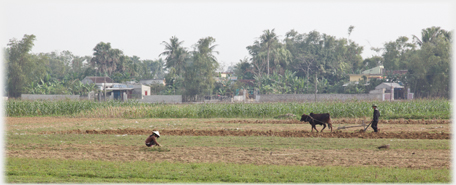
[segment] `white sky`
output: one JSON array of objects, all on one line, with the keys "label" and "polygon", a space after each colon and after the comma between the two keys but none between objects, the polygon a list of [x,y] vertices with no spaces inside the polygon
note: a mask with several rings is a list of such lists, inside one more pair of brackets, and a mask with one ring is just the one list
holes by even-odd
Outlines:
[{"label": "white sky", "polygon": [[245,2],[239,1],[172,1],[168,3],[164,1],[80,1],[71,0],[65,1],[17,1],[3,0],[1,4],[0,45],[5,48],[10,39],[15,38],[21,40],[24,34],[35,34],[36,40],[32,52],[36,53],[68,50],[77,56],[92,55],[95,45],[100,42],[110,42],[112,47],[123,50],[124,54],[130,56],[136,55],[142,59],[157,59],[164,48],[162,41],[168,41],[174,35],[184,42],[185,47],[190,48],[201,38],[211,36],[216,39],[216,49],[220,54],[216,55],[220,63],[224,63],[226,67],[249,55],[246,47],[253,44],[266,29],[273,29],[283,40],[285,33],[293,29],[301,33],[307,33],[313,30],[340,38],[347,38],[350,24],[356,27],[349,38],[365,48],[362,55],[364,59],[378,54],[370,50],[371,47],[382,47],[384,43],[396,40],[400,36],[420,35],[422,29],[436,25],[447,30],[453,30],[454,17],[452,13],[456,5],[450,1],[420,1],[411,3],[404,1],[366,1],[299,1],[249,1]]}]

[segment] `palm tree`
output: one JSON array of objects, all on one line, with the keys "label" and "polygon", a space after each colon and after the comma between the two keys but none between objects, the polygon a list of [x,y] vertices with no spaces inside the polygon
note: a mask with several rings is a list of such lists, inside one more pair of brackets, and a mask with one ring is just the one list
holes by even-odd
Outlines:
[{"label": "palm tree", "polygon": [[111,76],[112,72],[116,70],[117,66],[117,65],[120,61],[120,59],[123,53],[121,50],[117,49],[110,49],[108,54],[109,57],[107,61],[107,69],[109,76]]},{"label": "palm tree", "polygon": [[432,42],[438,37],[441,35],[447,36],[444,34],[447,33],[447,32],[439,27],[436,27],[434,26],[429,28],[423,29],[422,28],[421,36],[421,40],[415,35],[413,35],[413,38],[417,40],[418,41],[416,41],[419,46],[422,46],[423,43]]},{"label": "palm tree", "polygon": [[185,48],[181,46],[183,42],[184,41],[178,41],[180,40],[176,37],[174,36],[170,38],[170,42],[163,41],[162,44],[165,45],[165,51],[160,54],[159,56],[164,55],[166,56],[166,67],[169,68],[173,67],[176,69],[176,73],[179,75],[183,72],[184,68],[184,62],[188,55],[188,53]]},{"label": "palm tree", "polygon": [[212,54],[215,53],[219,54],[219,52],[214,50],[217,45],[215,44],[214,46],[215,40],[213,37],[208,37],[206,38],[200,39],[196,45],[197,50],[198,54],[199,54],[205,57],[211,61],[212,62],[217,62],[217,58]]},{"label": "palm tree", "polygon": [[196,45],[196,50],[194,54],[196,60],[200,60],[195,62],[201,65],[205,68],[204,69],[200,70],[203,75],[205,85],[204,85],[209,92],[212,88],[213,90],[214,83],[215,81],[213,77],[215,76],[215,71],[219,66],[219,62],[218,64],[217,59],[214,55],[214,53],[219,54],[219,52],[214,50],[216,46],[215,41],[216,40],[212,37],[207,37],[199,40]]},{"label": "palm tree", "polygon": [[107,63],[108,53],[109,49],[111,49],[110,43],[99,42],[101,43],[97,44],[95,48],[93,49],[94,51],[93,55],[95,56],[90,61],[92,65],[92,66],[96,66],[96,72],[98,73],[102,72],[106,72],[107,68]]},{"label": "palm tree", "polygon": [[[94,56],[91,60],[92,65],[97,67],[96,71],[100,74],[100,73],[104,73],[105,75],[105,80],[104,84],[106,84],[106,74],[112,75],[111,74],[112,72],[116,70],[117,66],[121,59],[120,59],[122,55],[123,54],[121,50],[117,49],[112,49],[110,43],[99,42],[93,50],[94,50]],[[104,91],[106,97],[106,90],[104,86],[105,92]]]},{"label": "palm tree", "polygon": [[269,58],[271,45],[276,41],[278,37],[274,32],[275,29],[270,30],[272,31],[268,30],[264,30],[264,34],[260,38],[262,42],[263,43],[267,44],[267,61],[268,67],[267,65],[268,71],[268,77],[269,75]]},{"label": "palm tree", "polygon": [[267,56],[267,51],[264,51],[264,43],[260,43],[259,41],[255,41],[253,45],[249,46],[247,46],[247,49],[252,57],[251,59],[253,68],[251,72],[255,75],[261,77],[264,70],[265,71],[266,69],[265,64],[267,61],[266,62]]},{"label": "palm tree", "polygon": [[97,69],[96,69],[99,74],[102,73],[107,73],[110,75],[117,69],[117,65],[120,63],[123,53],[121,50],[117,49],[112,49],[110,43],[99,42],[93,50],[94,50],[93,57],[90,62],[91,62],[93,66],[97,66]]},{"label": "palm tree", "polygon": [[192,60],[188,60],[186,63],[187,66],[184,75],[185,94],[190,96],[194,98],[195,95],[209,93],[212,91],[215,82],[214,78],[215,74],[215,70],[219,67],[216,57],[215,58],[214,53],[219,53],[215,49],[215,39],[211,37],[207,37],[199,40],[194,46],[194,51],[190,54],[192,54]]}]

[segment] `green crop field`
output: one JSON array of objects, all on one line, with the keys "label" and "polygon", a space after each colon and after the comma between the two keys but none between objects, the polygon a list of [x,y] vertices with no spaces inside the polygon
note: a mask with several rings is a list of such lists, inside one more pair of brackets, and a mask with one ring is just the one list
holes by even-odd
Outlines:
[{"label": "green crop field", "polygon": [[353,167],[342,167],[332,166],[326,167],[304,166],[264,165],[240,164],[208,163],[179,163],[159,162],[155,163],[133,162],[114,162],[79,160],[28,159],[18,158],[12,158],[7,160],[7,183],[65,183],[69,182],[76,183],[177,183],[219,183],[223,182],[234,183],[348,183],[445,183],[449,182],[449,175],[447,170],[419,170],[395,168]]},{"label": "green crop field", "polygon": [[272,103],[250,104],[238,103],[216,104],[187,104],[177,105],[140,103],[133,101],[123,103],[116,101],[103,102],[81,101],[34,101],[8,100],[6,104],[6,114],[13,117],[22,116],[65,116],[88,117],[105,117],[128,118],[271,118],[278,115],[290,113],[297,115],[313,112],[326,112],[331,114],[332,118],[343,118],[370,117],[372,113],[371,106],[373,103],[378,104],[383,119],[394,119],[398,118],[415,119],[449,119],[451,114],[450,111],[450,101],[442,99],[433,99],[429,100],[419,100],[395,102],[375,102],[357,101],[341,102],[279,103]]}]

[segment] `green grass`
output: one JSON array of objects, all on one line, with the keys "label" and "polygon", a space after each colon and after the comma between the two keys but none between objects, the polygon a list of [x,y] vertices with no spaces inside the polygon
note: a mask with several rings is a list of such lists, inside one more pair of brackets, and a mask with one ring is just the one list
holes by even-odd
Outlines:
[{"label": "green grass", "polygon": [[167,162],[153,163],[139,161],[135,162],[118,162],[75,160],[37,159],[7,158],[6,173],[6,183],[13,183],[135,183],[219,183],[223,182],[230,183],[437,183],[450,183],[450,171],[445,169],[420,170],[396,168],[358,167],[329,167],[295,166],[262,165],[240,164],[210,163],[171,163]]},{"label": "green grass", "polygon": [[[233,147],[244,147],[247,149],[256,149],[261,148],[266,150],[285,149],[340,149],[368,149],[377,150],[377,146],[384,144],[390,144],[392,149],[425,149],[450,150],[450,140],[429,140],[407,139],[369,139],[349,138],[345,139],[341,138],[320,138],[266,137],[258,136],[252,137],[216,136],[163,136],[157,141],[167,147],[224,147],[228,146]],[[143,146],[147,136],[143,135],[91,135],[87,134],[81,135],[70,134],[32,135],[22,135],[8,134],[6,138],[7,144],[12,146],[6,150],[14,149],[14,146],[27,146],[31,148],[43,145],[50,146],[62,145],[81,144],[88,145],[92,144],[97,145],[101,144],[125,146]]]},{"label": "green grass", "polygon": [[371,105],[374,103],[378,105],[382,119],[404,118],[417,119],[431,119],[436,118],[449,119],[451,115],[450,110],[450,101],[443,99],[424,99],[422,100],[387,102],[367,101],[331,102],[285,103],[262,103],[258,104],[254,103],[250,104],[239,103],[217,104],[184,104],[180,105],[166,104],[157,104],[139,103],[135,101],[129,101],[124,103],[115,101],[102,102],[82,101],[34,101],[8,100],[6,104],[6,114],[13,117],[28,116],[66,116],[89,117],[106,117],[129,118],[270,118],[288,113],[294,114],[298,116],[303,114],[312,112],[316,113],[327,112],[334,118],[372,117],[372,111]]}]

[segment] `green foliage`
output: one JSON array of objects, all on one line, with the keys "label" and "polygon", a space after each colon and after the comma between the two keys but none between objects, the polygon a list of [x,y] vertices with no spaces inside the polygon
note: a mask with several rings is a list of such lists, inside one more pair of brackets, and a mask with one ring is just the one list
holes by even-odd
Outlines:
[{"label": "green foliage", "polygon": [[234,70],[233,70],[235,77],[236,75],[238,79],[253,79],[254,77],[253,73],[250,71],[252,67],[250,63],[249,62],[247,57],[243,58],[245,59],[239,61],[239,63],[238,63],[234,66]]},{"label": "green foliage", "polygon": [[165,77],[166,83],[166,89],[163,90],[161,94],[168,95],[179,95],[183,94],[184,82],[184,78],[178,75],[174,67],[171,67],[168,73]]},{"label": "green foliage", "polygon": [[59,53],[54,52],[41,54],[42,55],[46,56],[46,57],[49,62],[47,66],[46,64],[47,73],[52,77],[56,79],[62,79],[71,72],[76,72],[81,71],[82,65],[82,60],[81,58],[77,59],[70,51],[63,51]]},{"label": "green foliage", "polygon": [[407,75],[407,81],[411,88],[415,93],[417,97],[444,97],[448,98],[450,90],[450,66],[451,58],[450,54],[451,48],[451,43],[442,37],[440,38],[436,38],[433,43],[428,42],[423,44],[420,51],[414,56],[409,64],[409,72]]},{"label": "green foliage", "polygon": [[287,68],[292,71],[297,72],[297,76],[301,77],[306,76],[307,80],[316,73],[328,80],[328,85],[333,85],[337,82],[343,79],[346,74],[352,73],[360,67],[362,62],[361,55],[363,48],[351,41],[346,39],[337,39],[333,36],[322,34],[316,31],[312,31],[308,33],[299,34],[293,30],[288,32],[285,42],[293,57]]},{"label": "green foliage", "polygon": [[45,68],[44,67],[47,61],[45,57],[41,55],[34,55],[29,53],[33,47],[36,37],[33,35],[24,35],[23,39],[19,41],[15,39],[11,39],[6,49],[7,77],[7,87],[9,97],[20,97],[21,94],[25,92],[26,86],[31,82],[35,81],[44,76],[45,72]]},{"label": "green foliage", "polygon": [[416,46],[408,41],[408,37],[403,36],[396,39],[396,41],[389,42],[384,45],[385,47],[385,51],[383,55],[383,64],[385,68],[386,69],[391,70],[395,70],[406,69],[406,64],[409,63],[410,57],[409,58],[410,53],[414,50]]},{"label": "green foliage", "polygon": [[[386,42],[383,48],[371,48],[380,54],[363,60],[361,55],[364,48],[349,39],[355,27],[350,25],[347,38],[339,38],[315,31],[300,33],[294,30],[287,32],[283,40],[279,40],[275,30],[265,30],[253,44],[246,47],[250,55],[236,64],[233,70],[238,79],[256,79],[256,87],[263,93],[287,94],[292,93],[315,93],[315,74],[318,80],[317,88],[319,93],[366,93],[374,87],[358,85],[343,88],[343,84],[348,82],[348,74],[357,74],[364,70],[384,64],[385,71],[398,70],[408,70],[407,75],[394,75],[389,73],[385,74],[387,81],[401,82],[406,89],[410,88],[417,98],[450,98],[450,70],[452,33],[436,26],[423,29],[420,36],[413,35],[413,41],[403,35],[394,41]],[[162,41],[166,49],[158,56],[165,56],[165,59],[149,60],[142,60],[137,56],[125,56],[121,50],[112,48],[110,43],[99,42],[93,49],[93,56],[75,56],[70,51],[30,54],[35,39],[35,35],[24,35],[22,40],[11,39],[5,51],[5,62],[7,66],[7,92],[9,97],[20,97],[21,93],[80,94],[77,88],[78,82],[87,76],[101,76],[108,75],[116,82],[137,81],[144,79],[167,79],[167,89],[158,91],[154,94],[184,94],[184,100],[200,100],[206,95],[214,94],[233,95],[233,85],[228,88],[220,84],[216,85],[214,78],[218,75],[215,71],[219,66],[215,55],[215,39],[211,37],[202,38],[194,46],[194,50],[190,52],[183,46],[183,42],[173,35],[168,42]],[[51,81],[40,82],[48,75],[51,77]]]},{"label": "green foliage", "polygon": [[273,30],[265,30],[263,31],[263,35],[260,36],[260,39],[263,46],[264,44],[267,49],[267,60],[266,58],[267,66],[267,75],[271,74],[270,73],[270,66],[269,66],[271,62],[270,61],[270,53],[272,45],[276,44],[277,40],[278,37],[274,31],[276,29],[271,29]]},{"label": "green foliage", "polygon": [[372,57],[364,59],[363,62],[363,66],[365,67],[358,68],[360,69],[354,71],[355,73],[356,74],[360,74],[362,71],[377,67],[378,66],[383,63],[382,62],[383,58],[379,56],[372,56]]},{"label": "green foliage", "polygon": [[[384,47],[385,51],[382,56],[384,65],[386,70],[407,69],[408,73],[402,76],[392,75],[389,74],[387,78],[390,80],[402,82],[406,88],[410,87],[411,91],[415,93],[415,98],[438,97],[449,98],[450,80],[450,64],[451,58],[450,54],[451,48],[451,33],[438,27],[431,27],[422,30],[422,34],[421,39],[414,35],[413,36],[415,42],[411,43],[407,37],[399,37],[396,41],[386,43]],[[418,44],[419,49],[416,48]]]},{"label": "green foliage", "polygon": [[97,71],[101,74],[106,74],[111,75],[117,68],[117,66],[123,53],[121,50],[111,48],[111,44],[109,42],[107,43],[101,42],[97,44],[93,50],[94,51],[93,55],[94,55],[90,62],[91,62],[93,66],[97,66]]},{"label": "green foliage", "polygon": [[[285,93],[315,93],[315,88],[314,75],[318,74],[319,83],[317,88],[319,93],[339,93],[344,90],[339,87],[344,83],[340,82],[349,80],[346,75],[358,71],[362,66],[361,52],[363,48],[350,40],[344,39],[336,39],[335,37],[320,33],[316,31],[312,31],[307,34],[300,34],[293,30],[287,33],[283,43],[276,41],[269,45],[264,39],[254,42],[254,45],[248,46],[249,54],[252,56],[250,66],[244,64],[238,67],[237,73],[245,74],[246,71],[253,73],[257,81],[257,85],[261,93],[275,93],[280,94]],[[282,82],[277,82],[273,80],[261,80],[267,79],[269,75],[268,70],[270,67],[274,74],[285,76],[292,74],[300,80],[292,85],[286,85]],[[267,37],[267,29],[261,38]],[[349,34],[352,32],[354,27],[349,27]],[[270,51],[272,55],[272,59],[268,59]],[[271,67],[265,65],[270,63],[274,65]],[[244,58],[244,63],[248,60]],[[290,90],[287,86],[292,86]],[[250,69],[242,69],[248,67]]]},{"label": "green foliage", "polygon": [[170,42],[169,43],[164,41],[162,43],[165,47],[165,51],[160,54],[159,56],[163,55],[166,56],[166,68],[170,69],[173,68],[175,69],[175,72],[177,76],[182,76],[185,70],[185,63],[189,58],[190,56],[187,50],[182,45],[183,41],[178,41],[180,40],[176,37],[174,36],[170,38]]},{"label": "green foliage", "polygon": [[279,74],[274,71],[272,75],[268,76],[255,76],[255,80],[257,81],[256,87],[259,91],[260,94],[301,94],[310,93],[314,92],[314,88],[311,87],[315,85],[308,83],[307,79],[297,77],[295,72],[293,72],[286,70],[283,75]]},{"label": "green foliage", "polygon": [[339,102],[321,102],[299,103],[273,103],[251,104],[238,103],[234,104],[203,104],[181,105],[154,104],[140,103],[133,101],[129,101],[125,103],[114,101],[102,102],[80,101],[32,101],[8,100],[6,104],[6,112],[8,116],[32,116],[55,115],[67,115],[96,114],[97,112],[108,111],[113,107],[126,107],[112,116],[128,118],[237,118],[241,117],[246,118],[271,118],[278,115],[290,113],[297,115],[301,115],[304,113],[330,113],[332,118],[339,118],[372,117],[372,110],[370,106],[374,103],[378,105],[381,115],[381,119],[401,118],[402,117],[414,119],[431,119],[436,118],[449,119],[451,115],[450,110],[450,101],[442,99],[431,99],[429,100],[420,100],[396,102],[379,102],[361,101]]},{"label": "green foliage", "polygon": [[212,37],[207,37],[199,40],[194,49],[192,53],[191,60],[186,63],[186,69],[184,77],[185,91],[184,95],[190,98],[186,100],[196,100],[196,96],[198,95],[201,97],[208,94],[211,94],[214,88],[215,82],[216,71],[215,70],[219,67],[219,63],[213,53],[219,53],[215,49],[215,39]]},{"label": "green foliage", "polygon": [[65,183],[69,182],[76,183],[104,183],[109,182],[120,183],[187,183],[191,182],[208,183],[318,183],[326,182],[339,183],[351,183],[355,182],[364,183],[436,183],[434,182],[446,183],[450,182],[450,172],[446,169],[431,169],[427,170],[392,168],[364,167],[329,167],[295,166],[262,165],[242,164],[208,163],[181,163],[159,162],[153,163],[140,161],[130,162],[120,162],[77,160],[9,158],[6,161],[6,183]]},{"label": "green foliage", "polygon": [[51,78],[49,74],[47,74],[44,79],[40,79],[39,83],[31,82],[30,84],[26,89],[26,93],[31,94],[53,94],[76,95],[87,95],[89,92],[98,90],[95,84],[84,84],[78,79],[71,81],[64,81],[66,80],[59,81],[54,78]]},{"label": "green foliage", "polygon": [[151,95],[160,95],[165,94],[169,90],[165,85],[161,84],[151,84],[150,87],[151,91]]},{"label": "green foliage", "polygon": [[348,94],[366,94],[370,92],[368,91],[374,90],[376,86],[380,85],[381,83],[385,82],[385,80],[375,79],[377,78],[371,79],[368,81],[365,79],[365,76],[363,76],[364,78],[358,82],[358,84],[349,83],[343,90],[343,93]]}]

